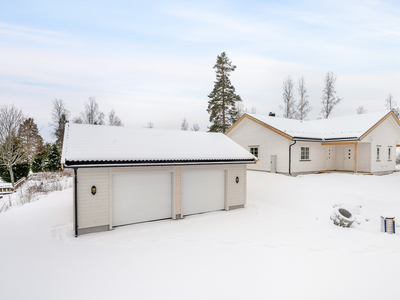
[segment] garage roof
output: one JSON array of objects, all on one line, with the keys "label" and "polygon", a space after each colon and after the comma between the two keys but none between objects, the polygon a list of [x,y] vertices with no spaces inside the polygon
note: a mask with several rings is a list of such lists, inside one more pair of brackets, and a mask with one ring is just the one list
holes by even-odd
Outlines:
[{"label": "garage roof", "polygon": [[143,164],[148,165],[163,164],[183,164],[196,162],[203,163],[254,163],[256,158],[245,149],[223,134],[219,133],[151,129],[145,128],[137,129],[124,127],[97,125],[75,124],[67,124],[65,132],[61,162],[67,166],[99,165],[132,164]]}]

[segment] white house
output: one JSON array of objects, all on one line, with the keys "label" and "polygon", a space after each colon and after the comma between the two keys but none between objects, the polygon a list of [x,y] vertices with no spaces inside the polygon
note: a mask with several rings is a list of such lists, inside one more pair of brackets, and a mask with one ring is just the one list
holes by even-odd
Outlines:
[{"label": "white house", "polygon": [[233,141],[221,133],[214,133],[162,130],[74,124],[68,124],[65,132],[62,156],[63,167],[74,169],[75,180],[74,189],[74,219],[75,235],[92,232],[109,230],[117,226],[161,219],[179,219],[188,215],[219,210],[228,210],[244,207],[246,200],[246,172],[247,164],[254,163],[255,157]]},{"label": "white house", "polygon": [[304,173],[338,170],[342,171],[363,172],[377,174],[389,173],[395,171],[396,155],[396,147],[400,147],[400,122],[393,112],[389,111],[371,113],[309,121],[304,121],[260,115],[246,114],[241,117],[225,134],[260,159],[256,164],[251,166],[247,169],[275,172],[294,175]]}]

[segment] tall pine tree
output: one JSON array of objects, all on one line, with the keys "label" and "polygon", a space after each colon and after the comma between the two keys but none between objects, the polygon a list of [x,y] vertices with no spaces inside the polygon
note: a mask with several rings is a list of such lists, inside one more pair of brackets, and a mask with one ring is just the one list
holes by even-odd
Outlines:
[{"label": "tall pine tree", "polygon": [[213,68],[215,69],[216,75],[216,80],[214,83],[214,87],[212,91],[208,96],[209,98],[207,111],[210,115],[209,121],[213,124],[209,128],[209,132],[221,132],[223,133],[232,126],[234,122],[236,122],[238,116],[238,112],[236,106],[236,102],[242,101],[239,95],[236,95],[235,90],[229,78],[231,72],[235,70],[236,66],[230,61],[225,52],[217,57],[217,61]]}]

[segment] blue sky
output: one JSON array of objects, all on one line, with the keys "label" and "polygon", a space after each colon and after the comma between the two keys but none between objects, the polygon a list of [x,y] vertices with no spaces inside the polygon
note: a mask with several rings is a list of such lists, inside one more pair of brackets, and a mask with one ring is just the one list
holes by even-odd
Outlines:
[{"label": "blue sky", "polygon": [[289,74],[296,81],[304,75],[313,110],[308,117],[314,119],[320,117],[323,77],[329,70],[337,74],[337,93],[344,100],[333,112],[332,117],[355,113],[357,106],[364,105],[369,112],[385,109],[384,101],[390,92],[400,104],[400,5],[394,1],[337,1],[143,1],[67,1],[2,1],[0,15],[0,103],[14,104],[37,121],[45,138],[50,141],[49,129],[51,101],[56,98],[64,100],[73,117],[78,115],[88,97],[96,97],[101,110],[107,114],[113,108],[127,127],[140,127],[152,121],[156,128],[179,129],[184,116],[190,124],[198,123],[203,131],[208,127],[207,100],[215,78],[213,67],[217,55],[225,50],[237,68],[230,78],[246,107],[255,106],[259,114],[267,114],[270,110],[282,115],[279,106],[282,101],[282,82]]}]

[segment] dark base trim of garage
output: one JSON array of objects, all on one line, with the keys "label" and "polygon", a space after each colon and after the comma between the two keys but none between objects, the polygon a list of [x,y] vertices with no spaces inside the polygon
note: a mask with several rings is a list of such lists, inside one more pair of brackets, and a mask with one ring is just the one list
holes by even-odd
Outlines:
[{"label": "dark base trim of garage", "polygon": [[110,230],[109,229],[109,225],[102,225],[104,226],[99,226],[86,228],[78,229],[78,235],[92,233],[106,231]]},{"label": "dark base trim of garage", "polygon": [[240,205],[231,206],[230,205],[229,210],[240,209],[240,208],[244,208],[244,204]]}]

